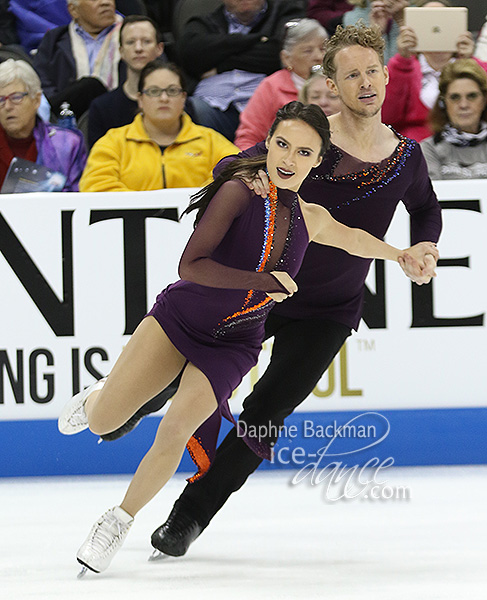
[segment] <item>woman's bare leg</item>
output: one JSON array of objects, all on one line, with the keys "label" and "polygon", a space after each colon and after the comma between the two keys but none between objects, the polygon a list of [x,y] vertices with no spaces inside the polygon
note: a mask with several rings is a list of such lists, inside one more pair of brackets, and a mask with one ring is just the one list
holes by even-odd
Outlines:
[{"label": "woman's bare leg", "polygon": [[216,399],[210,383],[203,373],[190,363],[185,367],[180,386],[159,426],[154,443],[141,462],[131,482],[121,506],[128,513],[133,516],[146,504],[150,501],[173,475],[179,464],[186,444],[191,436],[202,423],[212,414],[217,407]]},{"label": "woman's bare leg", "polygon": [[90,394],[85,404],[90,430],[99,435],[112,431],[124,423],[147,401],[161,391],[178,375],[187,361],[174,346],[160,325],[153,317],[149,316],[140,323],[116,362],[103,388]]}]

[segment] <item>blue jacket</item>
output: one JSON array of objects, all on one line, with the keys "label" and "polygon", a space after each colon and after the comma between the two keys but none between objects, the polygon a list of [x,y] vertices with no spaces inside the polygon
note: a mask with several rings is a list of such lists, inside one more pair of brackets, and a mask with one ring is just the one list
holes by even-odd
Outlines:
[{"label": "blue jacket", "polygon": [[28,52],[38,47],[45,33],[49,30],[58,26],[69,24],[71,17],[67,8],[67,4],[65,0],[10,0],[10,11],[15,15],[17,23],[17,30],[21,44]]}]

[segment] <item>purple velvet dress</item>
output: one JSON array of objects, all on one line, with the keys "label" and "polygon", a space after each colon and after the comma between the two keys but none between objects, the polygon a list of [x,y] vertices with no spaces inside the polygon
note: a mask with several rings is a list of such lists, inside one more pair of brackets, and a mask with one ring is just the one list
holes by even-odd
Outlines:
[{"label": "purple velvet dress", "polygon": [[[211,201],[189,241],[181,259],[180,273],[183,278],[161,292],[149,314],[157,320],[179,352],[206,375],[211,384],[219,407],[191,438],[187,447],[199,470],[189,481],[199,478],[207,471],[214,456],[222,415],[235,424],[227,401],[246,373],[256,364],[264,336],[264,323],[267,315],[275,303],[266,293],[282,291],[281,286],[269,271],[286,271],[292,278],[297,274],[308,245],[308,234],[296,193],[279,189],[277,201],[256,196],[240,180],[231,180],[223,185]],[[269,459],[271,452],[270,447],[242,436],[251,449],[260,455]]]}]

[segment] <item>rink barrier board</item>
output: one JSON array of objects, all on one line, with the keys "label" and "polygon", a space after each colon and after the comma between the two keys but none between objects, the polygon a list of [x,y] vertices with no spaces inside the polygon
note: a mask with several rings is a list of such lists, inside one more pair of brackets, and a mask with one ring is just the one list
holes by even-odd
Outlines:
[{"label": "rink barrier board", "polygon": [[[286,421],[286,436],[282,436],[275,448],[275,455],[280,455],[281,460],[264,461],[259,469],[299,469],[316,461],[316,453],[329,444],[329,452],[321,455],[320,468],[330,466],[334,462],[350,466],[360,466],[375,458],[381,463],[392,457],[395,466],[457,465],[468,464],[487,464],[487,447],[485,440],[487,421],[487,408],[435,409],[372,411],[365,415],[363,411],[315,412],[302,412],[291,415]],[[15,421],[0,422],[0,477],[35,476],[64,476],[133,473],[152,441],[159,422],[158,417],[148,417],[130,434],[115,442],[97,443],[97,437],[87,431],[74,436],[61,436],[55,420]],[[340,425],[355,424],[368,428],[369,436],[359,438],[341,437],[336,433]],[[193,474],[194,466],[186,451],[178,472]],[[225,421],[219,439],[226,434],[230,427]],[[367,449],[359,450],[374,441],[378,443]],[[317,433],[329,433],[324,437],[318,437]],[[355,449],[360,451],[349,454],[342,454]],[[350,425],[349,434],[354,431]]]},{"label": "rink barrier board", "polygon": [[[176,220],[188,203],[189,189],[134,193],[80,194],[30,194],[0,197],[0,403],[0,476],[132,472],[151,443],[157,422],[155,418],[146,419],[131,436],[118,442],[98,444],[88,432],[66,439],[57,432],[56,420],[67,399],[109,371],[137,323],[149,308],[160,289],[177,278],[177,263],[193,225],[191,219]],[[365,423],[369,418],[371,427],[391,427],[384,439],[372,436],[333,440],[321,462],[366,463],[368,457],[393,458],[396,465],[487,464],[485,360],[487,344],[486,241],[487,188],[484,180],[433,182],[443,209],[444,230],[439,245],[442,257],[437,278],[431,286],[413,286],[395,264],[375,262],[367,279],[364,319],[306,401],[285,423],[297,433],[281,440],[276,449],[277,460],[261,468],[280,469],[303,466],[303,457],[315,454],[331,443],[330,438],[315,434],[305,435],[307,422],[328,427],[330,423]],[[269,361],[271,342],[266,342],[257,366],[244,380],[231,399],[231,410],[236,415]],[[407,212],[399,206],[386,238],[399,247],[409,246],[410,227]],[[190,474],[193,465],[187,455],[180,469]]]}]

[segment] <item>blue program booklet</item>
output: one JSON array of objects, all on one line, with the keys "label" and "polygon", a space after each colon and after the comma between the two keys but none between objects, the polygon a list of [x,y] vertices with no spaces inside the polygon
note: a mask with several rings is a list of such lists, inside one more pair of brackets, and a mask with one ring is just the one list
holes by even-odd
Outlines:
[{"label": "blue program booklet", "polygon": [[61,173],[22,158],[14,157],[11,162],[2,186],[0,193],[4,194],[34,192],[54,192],[63,190],[66,180],[66,176]]}]

